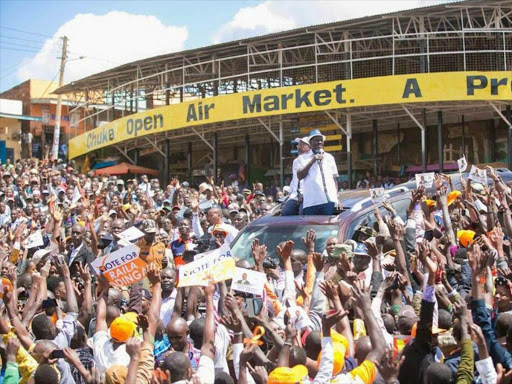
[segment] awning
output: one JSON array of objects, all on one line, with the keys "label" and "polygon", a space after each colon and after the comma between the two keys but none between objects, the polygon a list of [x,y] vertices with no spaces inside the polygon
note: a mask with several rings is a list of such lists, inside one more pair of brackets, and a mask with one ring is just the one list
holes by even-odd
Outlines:
[{"label": "awning", "polygon": [[22,120],[33,121],[42,121],[42,117],[29,116],[23,115],[17,115],[5,113],[1,113],[0,111],[0,117],[12,119]]},{"label": "awning", "polygon": [[99,162],[95,164],[92,168],[93,170],[100,169],[113,166],[117,164],[117,161],[105,161],[103,162]]},{"label": "awning", "polygon": [[111,175],[134,174],[147,174],[151,175],[156,176],[158,175],[159,171],[152,169],[140,166],[129,164],[124,162],[117,165],[100,169],[95,170],[94,173],[96,175],[100,175],[107,174]]}]

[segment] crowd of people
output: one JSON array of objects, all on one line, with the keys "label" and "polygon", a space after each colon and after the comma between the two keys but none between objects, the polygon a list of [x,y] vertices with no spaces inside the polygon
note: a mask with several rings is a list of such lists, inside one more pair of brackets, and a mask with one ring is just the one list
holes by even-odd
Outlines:
[{"label": "crowd of people", "polygon": [[[512,287],[511,283],[512,191],[490,168],[491,185],[476,188],[469,179],[457,191],[444,177],[435,178],[433,191],[413,190],[409,209],[403,214],[384,201],[385,213],[375,208],[375,227],[359,227],[352,239],[328,238],[324,243],[312,229],[301,239],[288,239],[277,246],[278,261],[268,258],[266,245],[257,240],[244,246],[252,250],[250,259],[236,260],[237,267],[265,274],[264,287],[259,295],[234,290],[230,279],[203,286],[178,287],[179,270],[202,254],[231,243],[241,229],[276,206],[276,196],[266,195],[260,182],[240,191],[208,180],[194,187],[175,178],[166,186],[144,175],[133,179],[82,174],[69,163],[23,159],[0,166],[0,259],[1,263],[0,322],[1,383],[69,384],[100,383],[354,383],[508,383],[512,381]],[[323,137],[319,132],[306,138],[295,168],[297,177],[289,198],[297,200],[301,181],[319,196],[304,194],[302,210],[329,202],[337,171],[322,149]],[[134,226],[143,235],[132,240],[146,266],[144,279],[128,286],[115,286],[90,266],[95,260],[132,244],[122,234]],[[246,284],[249,272],[238,283]],[[329,180],[317,173],[328,172]]]}]

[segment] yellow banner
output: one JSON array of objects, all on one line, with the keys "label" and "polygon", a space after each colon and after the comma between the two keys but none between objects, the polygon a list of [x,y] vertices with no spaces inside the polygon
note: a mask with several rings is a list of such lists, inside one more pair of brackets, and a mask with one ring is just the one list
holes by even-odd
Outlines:
[{"label": "yellow banner", "polygon": [[193,126],[242,119],[296,113],[355,107],[426,102],[492,100],[512,100],[512,72],[459,72],[416,74],[355,79],[268,89],[213,97],[161,107],[128,116],[104,125],[74,138],[69,141],[69,157],[74,158],[97,149],[138,137]]}]

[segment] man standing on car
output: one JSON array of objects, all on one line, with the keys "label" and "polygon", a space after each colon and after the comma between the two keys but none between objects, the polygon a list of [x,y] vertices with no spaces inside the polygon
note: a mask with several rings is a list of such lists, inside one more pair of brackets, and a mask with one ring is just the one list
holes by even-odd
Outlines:
[{"label": "man standing on car", "polygon": [[287,200],[282,209],[281,216],[302,215],[303,213],[303,209],[302,205],[303,201],[302,191],[303,187],[303,181],[298,179],[297,175],[297,171],[299,160],[300,155],[310,152],[311,148],[309,144],[309,137],[302,138],[296,138],[295,140],[297,143],[298,157],[293,161],[292,170],[292,177],[290,195],[289,199]]},{"label": "man standing on car", "polygon": [[309,141],[311,148],[310,152],[300,155],[298,159],[297,175],[299,180],[303,181],[303,190],[304,196],[303,201],[304,215],[332,215],[334,211],[334,207],[338,205],[338,196],[337,198],[338,185],[337,181],[338,173],[337,167],[333,156],[323,150],[325,138],[317,128],[309,133]]}]

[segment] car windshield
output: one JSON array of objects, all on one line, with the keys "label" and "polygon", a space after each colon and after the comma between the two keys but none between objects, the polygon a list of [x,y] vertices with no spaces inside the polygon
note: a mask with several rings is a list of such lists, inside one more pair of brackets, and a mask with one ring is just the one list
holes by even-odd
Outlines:
[{"label": "car windshield", "polygon": [[296,248],[306,250],[303,244],[302,239],[310,228],[316,230],[317,239],[315,248],[317,252],[323,252],[328,237],[333,236],[337,236],[338,232],[338,224],[328,224],[326,225],[319,225],[313,226],[309,225],[299,226],[287,225],[289,226],[255,226],[247,227],[231,245],[231,249],[234,256],[238,259],[248,259],[252,262],[251,249],[251,244],[257,237],[261,245],[267,245],[268,256],[277,260],[276,246],[281,242],[289,240],[293,240]]}]

